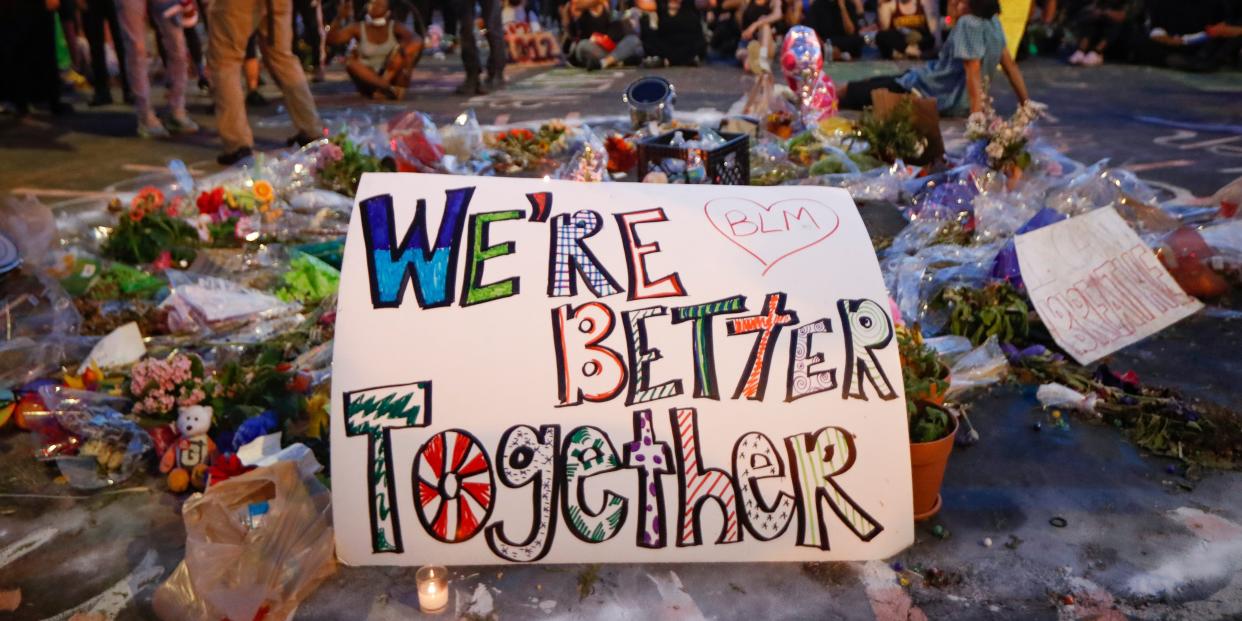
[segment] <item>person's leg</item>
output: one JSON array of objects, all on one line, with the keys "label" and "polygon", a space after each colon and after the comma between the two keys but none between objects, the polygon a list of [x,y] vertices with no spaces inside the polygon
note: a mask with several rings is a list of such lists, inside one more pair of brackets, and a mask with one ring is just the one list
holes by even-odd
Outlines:
[{"label": "person's leg", "polygon": [[118,8],[115,0],[96,0],[100,5],[105,17],[118,65],[118,75],[120,79],[124,100],[132,104],[133,98],[128,76],[127,57],[118,15]]},{"label": "person's leg", "polygon": [[[270,0],[264,10],[273,11],[270,20],[266,15],[260,22],[259,46],[266,64],[281,90],[292,121],[300,137],[313,139],[321,136],[323,129],[302,66],[291,50],[292,28],[292,0]],[[269,22],[275,32],[268,32]]]},{"label": "person's leg", "polygon": [[167,99],[171,110],[172,120],[183,122],[188,120],[185,105],[189,66],[187,46],[183,29],[179,22],[175,23],[167,18],[157,15],[155,20],[157,25],[157,34],[162,42],[165,52],[166,78],[168,85]]},{"label": "person's leg", "polygon": [[598,44],[588,39],[584,39],[577,42],[572,49],[572,58],[576,66],[587,68],[591,68],[601,61],[608,53]]},{"label": "person's leg", "polygon": [[480,82],[481,66],[477,44],[475,40],[475,0],[453,0],[453,5],[459,21],[459,41],[461,57],[467,80],[458,89],[459,94],[473,95],[481,92]]},{"label": "person's leg", "polygon": [[216,124],[227,155],[253,147],[253,138],[246,115],[243,87],[242,67],[247,42],[255,28],[257,17],[253,3],[246,0],[212,0],[209,4],[210,23],[207,59],[213,79]]},{"label": "person's leg", "polygon": [[[459,29],[459,24],[458,13],[456,5],[452,0],[438,0],[438,3],[442,18],[444,32],[446,35],[457,36]],[[430,19],[426,24],[430,26]]]},{"label": "person's leg", "polygon": [[488,64],[489,86],[494,89],[504,87],[504,70],[507,63],[507,47],[504,40],[504,30],[501,17],[501,0],[480,0],[483,21],[487,30],[486,34],[489,46],[489,60]]},{"label": "person's leg", "polygon": [[154,114],[150,99],[150,87],[148,73],[148,59],[146,46],[147,0],[119,0],[117,7],[123,42],[126,49],[126,66],[140,130],[148,129],[158,133],[156,128],[160,124]]},{"label": "person's leg", "polygon": [[[843,36],[831,37],[830,40],[834,50],[834,55],[838,52],[849,55],[849,59],[860,59],[865,41],[860,35],[844,35]],[[844,55],[839,60],[845,60]]]},{"label": "person's leg", "polygon": [[854,81],[845,84],[838,89],[838,101],[841,109],[860,110],[871,105],[871,92],[875,90],[887,90],[903,93],[908,91],[897,82],[898,75],[888,75]]},{"label": "person's leg", "polygon": [[360,94],[369,98],[378,90],[386,90],[390,87],[381,76],[359,59],[351,58],[346,64],[346,71]]},{"label": "person's leg", "polygon": [[899,31],[895,29],[890,29],[877,32],[876,37],[876,43],[882,57],[886,59],[890,59],[894,56],[894,52],[902,52],[906,46],[906,40],[904,35]]},{"label": "person's leg", "polygon": [[641,60],[643,53],[643,48],[640,40],[636,35],[630,34],[622,38],[617,44],[613,51],[606,56],[602,62],[603,66],[608,67],[618,65],[633,64]]},{"label": "person's leg", "polygon": [[196,27],[188,27],[183,29],[183,34],[188,55],[188,60],[196,78],[200,80],[205,80],[204,69],[204,58],[202,40]]},{"label": "person's leg", "polygon": [[91,80],[94,93],[91,105],[105,105],[112,102],[110,86],[110,77],[107,67],[105,26],[106,20],[101,8],[104,0],[88,0],[84,8],[83,17],[83,30],[88,41],[91,59]]}]

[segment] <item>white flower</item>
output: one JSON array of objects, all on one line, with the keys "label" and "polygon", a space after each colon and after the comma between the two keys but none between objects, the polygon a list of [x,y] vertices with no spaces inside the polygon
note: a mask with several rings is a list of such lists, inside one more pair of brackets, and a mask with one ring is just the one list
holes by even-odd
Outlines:
[{"label": "white flower", "polygon": [[1004,156],[1005,146],[999,142],[994,140],[988,144],[985,150],[986,155],[988,156],[990,160],[998,160]]}]

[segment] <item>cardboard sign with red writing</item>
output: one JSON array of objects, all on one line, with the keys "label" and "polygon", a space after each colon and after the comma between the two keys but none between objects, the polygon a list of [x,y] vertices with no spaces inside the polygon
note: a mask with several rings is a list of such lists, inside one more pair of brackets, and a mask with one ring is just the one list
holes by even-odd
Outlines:
[{"label": "cardboard sign with red writing", "polygon": [[1038,314],[1060,346],[1082,364],[1088,364],[1157,332],[1202,308],[1202,304],[1185,294],[1147,246],[1111,206],[1050,225],[1014,238],[1023,280]]},{"label": "cardboard sign with red writing", "polygon": [[332,435],[333,512],[338,556],[349,564],[426,564],[849,560],[887,558],[913,542],[910,452],[895,332],[878,264],[864,224],[846,191],[823,188],[617,184],[432,175],[368,174],[362,179],[345,249],[334,345]]}]

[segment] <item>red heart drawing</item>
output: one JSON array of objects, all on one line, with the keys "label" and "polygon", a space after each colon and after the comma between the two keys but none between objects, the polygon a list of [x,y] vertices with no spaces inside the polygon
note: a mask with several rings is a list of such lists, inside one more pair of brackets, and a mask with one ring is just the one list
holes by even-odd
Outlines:
[{"label": "red heart drawing", "polygon": [[720,234],[759,261],[765,268],[762,273],[766,274],[777,263],[783,259],[822,242],[836,232],[840,224],[839,216],[828,206],[812,199],[785,199],[766,206],[746,198],[729,197],[714,199],[705,204],[704,211],[710,223]]}]

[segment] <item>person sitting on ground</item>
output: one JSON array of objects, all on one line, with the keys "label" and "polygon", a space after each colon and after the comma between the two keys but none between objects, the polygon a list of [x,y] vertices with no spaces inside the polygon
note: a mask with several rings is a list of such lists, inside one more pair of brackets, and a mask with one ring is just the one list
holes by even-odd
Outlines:
[{"label": "person sitting on ground", "polygon": [[572,41],[567,55],[571,63],[589,70],[594,70],[628,64],[637,64],[643,57],[643,45],[626,20],[614,19],[607,0],[572,0],[567,4],[569,13],[569,31]]},{"label": "person sitting on ground", "polygon": [[1242,29],[1228,24],[1231,7],[1219,0],[1156,0],[1149,6],[1151,30],[1145,56],[1149,63],[1192,71],[1209,72],[1236,61],[1239,48],[1242,43]]},{"label": "person sitting on ground", "polygon": [[388,0],[371,0],[367,6],[364,21],[345,25],[353,13],[350,2],[342,3],[337,19],[327,38],[327,45],[344,45],[355,39],[358,45],[346,64],[346,70],[361,95],[377,99],[401,100],[409,83],[411,72],[420,59],[423,45],[421,38],[404,25],[393,20],[389,11]]},{"label": "person sitting on ground", "polygon": [[936,99],[940,113],[949,116],[964,116],[969,113],[981,111],[985,105],[987,89],[998,65],[1002,68],[1021,105],[1029,99],[1026,87],[1017,65],[1006,48],[1004,33],[997,17],[999,10],[998,0],[954,0],[951,13],[955,16],[954,25],[937,58],[923,67],[912,69],[903,74],[877,77],[848,83],[837,90],[841,108],[858,110],[871,104],[871,92],[880,88],[900,93],[913,92]]},{"label": "person sitting on ground", "polygon": [[935,40],[930,27],[930,20],[920,0],[886,0],[879,5],[877,12],[879,30],[876,35],[876,44],[885,59],[926,58],[931,55],[935,45]]},{"label": "person sitting on ground", "polygon": [[739,9],[745,4],[745,0],[709,0],[709,7],[704,16],[709,33],[708,48],[711,55],[723,57],[730,57],[735,54],[739,45],[741,32],[737,16]]},{"label": "person sitting on ground", "polygon": [[1121,41],[1128,23],[1131,5],[1130,0],[1098,0],[1084,11],[1076,29],[1080,36],[1077,48],[1068,60],[1069,64],[1079,66],[1097,66],[1103,63],[1105,53],[1110,47],[1114,47]]},{"label": "person sitting on ground", "polygon": [[813,29],[825,44],[830,44],[832,49],[832,59],[845,61],[860,58],[865,41],[857,30],[861,20],[861,14],[852,0],[812,0],[803,23]]},{"label": "person sitting on ground", "polygon": [[635,6],[646,13],[641,30],[643,48],[648,56],[643,62],[644,66],[652,67],[673,66],[696,66],[701,64],[706,55],[706,41],[701,13],[709,7],[709,0],[636,0]]},{"label": "person sitting on ground", "polygon": [[738,19],[742,30],[737,52],[737,56],[746,72],[757,74],[771,72],[770,63],[772,56],[776,53],[775,26],[783,20],[783,3],[779,0],[747,0],[738,13]]}]

